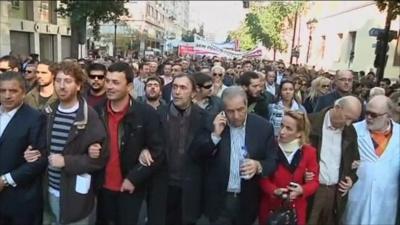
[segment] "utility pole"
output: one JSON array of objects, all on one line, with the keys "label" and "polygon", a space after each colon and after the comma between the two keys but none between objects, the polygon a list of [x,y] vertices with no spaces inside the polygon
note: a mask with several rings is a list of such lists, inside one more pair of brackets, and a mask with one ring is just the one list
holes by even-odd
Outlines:
[{"label": "utility pole", "polygon": [[382,41],[383,43],[381,49],[378,49],[379,55],[378,53],[377,60],[377,85],[379,86],[380,81],[382,80],[384,76],[384,72],[386,64],[388,47],[389,38],[389,34],[391,23],[393,8],[395,4],[388,4],[386,20],[385,25],[384,32],[382,36]]},{"label": "utility pole", "polygon": [[297,20],[298,14],[298,10],[296,7],[295,18],[293,32],[292,42],[291,51],[290,60],[290,64],[292,64],[293,58],[294,48],[295,44],[296,32]]},{"label": "utility pole", "polygon": [[116,48],[117,40],[117,21],[114,21],[114,41],[113,46],[114,44],[113,52],[113,56],[116,57],[116,53],[117,47]]}]

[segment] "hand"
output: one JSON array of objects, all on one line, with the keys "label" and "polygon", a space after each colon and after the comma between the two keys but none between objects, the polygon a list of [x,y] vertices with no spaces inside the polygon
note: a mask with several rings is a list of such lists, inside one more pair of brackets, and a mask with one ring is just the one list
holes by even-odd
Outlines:
[{"label": "hand", "polygon": [[149,150],[147,149],[143,149],[141,153],[140,152],[139,160],[140,164],[144,166],[151,166],[151,164],[155,161],[152,158],[152,157]]},{"label": "hand", "polygon": [[358,168],[360,164],[360,160],[356,160],[352,162],[351,169],[353,169],[353,170]]},{"label": "hand", "polygon": [[2,179],[0,179],[0,192],[4,189],[5,185],[6,184],[4,184]]},{"label": "hand", "polygon": [[303,189],[301,185],[296,183],[293,183],[293,181],[289,187],[288,185],[289,195],[290,200],[294,200],[295,199],[299,196],[303,194]]},{"label": "hand", "polygon": [[96,159],[100,157],[100,151],[102,148],[100,144],[98,143],[93,143],[95,144],[91,144],[88,149],[88,153],[90,158]]},{"label": "hand", "polygon": [[343,193],[342,194],[341,196],[343,197],[347,194],[351,187],[352,187],[353,183],[350,177],[346,176],[344,180],[340,181],[339,186],[339,191]]},{"label": "hand", "polygon": [[132,194],[134,192],[135,188],[135,187],[128,179],[124,179],[124,180],[121,186],[120,191],[120,192],[124,192],[126,191],[130,193],[128,194]]},{"label": "hand", "polygon": [[33,162],[37,161],[41,156],[41,155],[40,151],[35,149],[34,151],[31,145],[29,145],[25,151],[24,154],[24,159],[28,162],[30,163]]},{"label": "hand", "polygon": [[227,119],[224,111],[222,111],[216,116],[213,122],[214,126],[214,134],[220,137],[227,123]]},{"label": "hand", "polygon": [[274,194],[278,196],[282,196],[281,195],[288,192],[288,189],[286,188],[278,188],[274,190]]},{"label": "hand", "polygon": [[66,165],[65,164],[64,156],[63,156],[60,154],[50,154],[50,156],[48,158],[50,166],[57,168],[62,168]]},{"label": "hand", "polygon": [[256,174],[260,166],[261,166],[259,162],[255,160],[251,159],[245,159],[245,161],[240,167],[240,173],[245,176],[248,176],[250,180],[255,174]]},{"label": "hand", "polygon": [[313,180],[315,175],[313,172],[309,172],[306,170],[304,178],[305,182],[309,182]]}]

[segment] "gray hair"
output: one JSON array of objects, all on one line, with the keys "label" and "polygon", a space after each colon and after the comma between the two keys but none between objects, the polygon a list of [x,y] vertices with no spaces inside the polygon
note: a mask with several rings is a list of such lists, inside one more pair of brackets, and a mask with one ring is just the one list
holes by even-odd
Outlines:
[{"label": "gray hair", "polygon": [[247,104],[247,95],[243,88],[239,86],[234,85],[229,87],[224,90],[221,97],[223,102],[229,101],[231,99],[238,96],[242,97],[244,100],[246,106]]},{"label": "gray hair", "polygon": [[377,95],[385,95],[385,89],[384,89],[380,87],[374,87],[370,90],[369,94],[369,98],[371,98]]},{"label": "gray hair", "polygon": [[221,70],[222,74],[225,74],[225,68],[221,66],[215,65],[217,66],[213,66],[211,69],[211,72],[214,73],[216,69],[217,70]]}]

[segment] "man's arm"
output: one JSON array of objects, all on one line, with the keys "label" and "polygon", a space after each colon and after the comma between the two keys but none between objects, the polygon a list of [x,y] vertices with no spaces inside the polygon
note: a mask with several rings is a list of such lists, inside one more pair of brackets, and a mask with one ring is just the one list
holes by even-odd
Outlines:
[{"label": "man's arm", "polygon": [[35,161],[30,163],[26,162],[14,170],[13,170],[8,173],[4,174],[8,182],[13,186],[21,185],[26,184],[30,182],[39,176],[43,173],[47,165],[47,160],[45,151],[46,147],[46,119],[44,115],[41,115],[38,119],[34,121],[29,131],[29,137],[28,137],[30,145],[35,149],[40,150],[41,156]]},{"label": "man's arm", "polygon": [[267,133],[264,141],[264,145],[266,150],[266,154],[265,159],[259,161],[262,168],[261,176],[264,177],[270,176],[276,169],[278,156],[277,155],[277,144],[275,140],[274,133],[272,125],[268,123]]}]

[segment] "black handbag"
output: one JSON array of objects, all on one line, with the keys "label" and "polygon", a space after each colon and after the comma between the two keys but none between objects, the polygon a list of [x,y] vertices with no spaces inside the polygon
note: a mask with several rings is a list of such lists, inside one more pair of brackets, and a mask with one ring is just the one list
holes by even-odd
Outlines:
[{"label": "black handbag", "polygon": [[268,218],[266,222],[266,225],[297,225],[297,216],[295,210],[292,205],[288,197],[286,197],[283,202],[280,208],[279,208],[271,213]]}]

